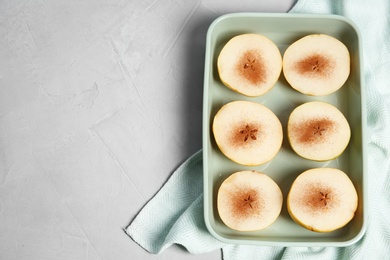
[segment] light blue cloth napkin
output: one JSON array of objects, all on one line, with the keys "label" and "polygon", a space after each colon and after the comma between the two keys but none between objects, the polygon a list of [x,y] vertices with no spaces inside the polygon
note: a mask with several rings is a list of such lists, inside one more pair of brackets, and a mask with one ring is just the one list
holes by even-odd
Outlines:
[{"label": "light blue cloth napkin", "polygon": [[224,260],[247,259],[313,259],[379,259],[390,259],[390,126],[390,0],[367,1],[357,0],[334,1],[300,0],[290,12],[299,13],[330,13],[343,15],[355,22],[360,29],[363,40],[367,102],[368,142],[368,194],[369,214],[366,234],[357,244],[344,248],[326,247],[320,248],[298,247],[270,247],[231,245],[220,242],[210,235],[205,227],[203,215],[202,151],[198,152],[179,167],[154,198],[149,201],[125,231],[132,239],[149,252],[157,254],[173,244],[181,244],[191,253],[196,254],[222,249]]}]

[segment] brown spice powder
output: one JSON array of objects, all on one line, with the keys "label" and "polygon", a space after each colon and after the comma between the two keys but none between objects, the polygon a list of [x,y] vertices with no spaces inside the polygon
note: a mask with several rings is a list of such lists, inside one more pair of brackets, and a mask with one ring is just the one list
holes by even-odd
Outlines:
[{"label": "brown spice powder", "polygon": [[262,135],[260,126],[259,124],[249,123],[242,122],[242,123],[237,124],[232,130],[231,134],[230,143],[233,147],[243,147],[252,144],[260,139],[261,135]]},{"label": "brown spice powder", "polygon": [[335,124],[334,121],[327,118],[321,118],[317,119],[312,119],[298,125],[296,125],[292,128],[293,134],[299,137],[299,142],[306,144],[316,144],[321,143],[325,141],[327,136],[334,130],[333,128]]},{"label": "brown spice powder", "polygon": [[236,66],[236,69],[239,75],[251,83],[255,85],[258,85],[266,81],[266,69],[264,65],[264,63],[258,50],[250,50],[243,53],[243,54],[240,58]]},{"label": "brown spice powder", "polygon": [[313,54],[309,56],[296,62],[295,67],[297,72],[302,75],[309,77],[318,77],[322,78],[327,77],[329,76],[334,67],[334,61],[329,57],[322,54]]},{"label": "brown spice powder", "polygon": [[264,204],[258,194],[257,190],[247,187],[240,187],[235,190],[230,194],[231,210],[234,216],[242,220],[246,218],[251,217],[262,212],[262,205]]},{"label": "brown spice powder", "polygon": [[337,196],[335,196],[334,189],[326,186],[320,183],[315,183],[308,185],[301,197],[301,202],[303,207],[308,214],[314,215],[324,213],[328,211],[337,206],[338,202]]}]

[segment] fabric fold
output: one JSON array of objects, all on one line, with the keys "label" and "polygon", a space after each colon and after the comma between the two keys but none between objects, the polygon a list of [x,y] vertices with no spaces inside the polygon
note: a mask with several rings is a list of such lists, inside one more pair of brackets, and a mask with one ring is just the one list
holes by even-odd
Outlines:
[{"label": "fabric fold", "polygon": [[179,244],[185,247],[189,252],[194,254],[212,251],[222,247],[222,243],[218,241],[208,232],[204,222],[203,211],[203,170],[202,151],[198,151],[178,168],[172,175],[165,185],[161,189],[144,207],[125,231],[133,240],[146,250],[152,253],[157,254],[173,244]]}]

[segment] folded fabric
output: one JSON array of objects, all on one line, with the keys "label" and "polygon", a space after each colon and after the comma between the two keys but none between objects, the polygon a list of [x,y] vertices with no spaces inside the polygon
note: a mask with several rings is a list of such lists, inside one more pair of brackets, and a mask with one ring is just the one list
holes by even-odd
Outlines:
[{"label": "folded fabric", "polygon": [[125,231],[132,239],[146,250],[157,255],[172,244],[181,244],[191,253],[195,254],[217,250],[222,248],[224,259],[312,259],[315,255],[316,259],[388,259],[390,248],[390,150],[390,98],[390,4],[389,0],[369,1],[356,0],[334,1],[300,0],[290,12],[301,13],[330,13],[344,15],[356,23],[362,34],[363,42],[367,103],[368,141],[368,198],[369,214],[366,233],[360,241],[353,245],[345,248],[325,247],[318,248],[302,247],[268,247],[225,244],[215,239],[207,230],[204,223],[203,210],[202,151],[198,152],[181,165],[156,195],[145,206]]},{"label": "folded fabric", "polygon": [[159,253],[168,247],[173,244],[181,244],[190,252],[195,254],[215,250],[222,247],[223,243],[219,242],[208,232],[204,222],[203,213],[203,206],[202,153],[200,150],[180,166],[173,174],[163,187],[141,211],[126,230],[127,234],[148,251],[152,253]]}]

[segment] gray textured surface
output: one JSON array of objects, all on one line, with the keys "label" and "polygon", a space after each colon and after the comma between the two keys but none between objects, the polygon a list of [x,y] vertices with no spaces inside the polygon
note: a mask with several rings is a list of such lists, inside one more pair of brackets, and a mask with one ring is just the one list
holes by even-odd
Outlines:
[{"label": "gray textured surface", "polygon": [[149,254],[130,239],[123,231],[140,209],[158,190],[180,163],[201,147],[201,119],[204,52],[207,26],[217,17],[225,13],[241,11],[284,12],[290,9],[295,1],[291,0],[275,1],[193,1],[185,3],[177,0],[165,1],[95,1],[0,1],[0,259],[220,259],[220,251],[197,256],[189,254],[178,246],[173,246],[159,256]]}]

